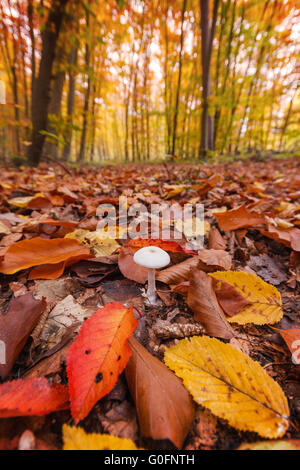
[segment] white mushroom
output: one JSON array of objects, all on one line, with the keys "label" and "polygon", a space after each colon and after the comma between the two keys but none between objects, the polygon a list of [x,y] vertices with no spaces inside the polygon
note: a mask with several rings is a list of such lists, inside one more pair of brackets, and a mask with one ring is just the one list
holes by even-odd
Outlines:
[{"label": "white mushroom", "polygon": [[170,257],[168,253],[160,248],[155,246],[147,246],[137,251],[134,256],[134,262],[139,265],[148,268],[148,284],[147,297],[150,305],[159,305],[160,303],[157,298],[156,288],[155,281],[155,270],[165,267],[170,263]]}]

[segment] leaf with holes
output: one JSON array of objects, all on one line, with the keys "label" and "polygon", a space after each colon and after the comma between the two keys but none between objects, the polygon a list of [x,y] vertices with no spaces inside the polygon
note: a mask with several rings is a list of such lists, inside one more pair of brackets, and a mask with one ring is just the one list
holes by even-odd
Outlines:
[{"label": "leaf with holes", "polygon": [[[249,323],[253,323],[259,325],[270,324],[274,324],[280,321],[283,316],[281,295],[275,287],[267,283],[257,276],[253,274],[242,272],[227,271],[223,272],[215,272],[208,275],[219,281],[223,281],[234,287],[238,294],[240,294],[250,305],[243,306],[237,314],[227,319],[232,323],[237,323],[243,325]],[[215,290],[222,289],[222,282],[218,287],[218,282],[215,287]]]},{"label": "leaf with holes", "polygon": [[70,390],[71,412],[76,424],[87,416],[94,405],[98,401],[112,390],[122,372],[126,366],[130,356],[130,351],[128,343],[128,339],[137,327],[137,323],[132,312],[132,308],[128,309],[119,303],[110,303],[98,311],[85,321],[76,340],[69,349],[67,361],[67,368]]},{"label": "leaf with holes", "polygon": [[189,391],[197,403],[207,408],[214,414],[220,418],[227,420],[230,425],[240,430],[255,432],[265,438],[279,438],[283,436],[289,426],[289,410],[287,400],[281,388],[266,372],[259,364],[231,346],[214,338],[202,337],[194,337],[189,340],[185,339],[165,351],[165,364],[182,379],[185,386]]}]

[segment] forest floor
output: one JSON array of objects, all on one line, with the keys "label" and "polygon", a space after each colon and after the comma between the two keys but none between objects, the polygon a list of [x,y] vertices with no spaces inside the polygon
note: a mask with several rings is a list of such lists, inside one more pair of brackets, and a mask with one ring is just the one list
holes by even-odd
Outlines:
[{"label": "forest floor", "polygon": [[[174,164],[95,168],[83,167],[79,169],[43,163],[36,170],[1,168],[0,223],[0,339],[6,340],[8,366],[0,366],[3,383],[0,388],[0,450],[24,446],[24,431],[31,430],[35,439],[32,448],[61,449],[63,445],[62,428],[64,424],[75,425],[69,409],[42,416],[28,416],[35,413],[23,404],[22,385],[31,378],[45,377],[52,382],[68,386],[66,363],[69,349],[82,323],[93,313],[112,302],[134,307],[139,324],[134,336],[150,354],[163,362],[165,349],[172,347],[186,337],[201,336],[203,332],[234,348],[259,363],[267,374],[279,384],[288,400],[290,415],[285,434],[277,435],[285,440],[300,439],[300,370],[279,330],[297,330],[295,338],[300,338],[300,158],[278,160],[238,162],[225,165]],[[174,443],[186,450],[236,449],[242,444],[265,441],[269,432],[251,432],[257,427],[230,426],[226,420],[216,416],[208,409],[196,404],[195,413],[188,429],[167,430],[175,422],[164,423],[165,430],[145,425],[146,416],[158,420],[151,390],[143,390],[144,409],[140,412],[137,404],[142,397],[130,395],[130,375],[123,372],[111,391],[94,405],[79,425],[88,433],[103,433],[133,440],[141,448],[175,449]],[[134,250],[144,245],[121,238],[102,243],[91,235],[97,227],[96,209],[101,204],[112,204],[118,209],[120,195],[128,197],[128,204],[143,203],[149,209],[150,205],[168,202],[203,204],[205,209],[204,248],[191,253],[186,239],[173,241],[175,219],[171,221],[171,236],[169,241],[156,243],[168,251],[171,257],[171,269],[158,274],[158,291],[162,306],[150,307],[145,304],[145,272],[138,270],[133,261]],[[231,321],[234,316],[242,317],[244,309],[255,303],[249,294],[242,309],[236,307],[242,296],[231,290],[233,304],[227,308],[217,293],[208,274],[222,271],[244,273],[257,276],[281,292],[282,308],[276,305],[276,317],[263,320],[257,311],[252,312],[251,320]],[[62,257],[54,241],[75,239],[83,244],[98,260],[83,253]],[[18,403],[10,407],[9,400],[1,388],[13,379],[24,379],[19,384],[21,394]],[[24,240],[29,242],[41,239],[54,242],[47,255],[39,253],[40,245],[24,245]],[[37,307],[33,302],[40,302],[39,314],[34,313]],[[235,286],[229,275],[225,283]],[[153,411],[146,408],[148,399]],[[266,298],[275,309],[273,299]],[[221,314],[225,324],[220,327]],[[210,301],[219,306],[212,308]]]}]

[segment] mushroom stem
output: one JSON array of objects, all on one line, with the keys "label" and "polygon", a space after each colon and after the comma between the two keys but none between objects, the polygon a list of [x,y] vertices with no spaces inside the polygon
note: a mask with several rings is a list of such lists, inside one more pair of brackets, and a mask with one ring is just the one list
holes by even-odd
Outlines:
[{"label": "mushroom stem", "polygon": [[155,278],[155,269],[151,268],[149,268],[148,273],[148,285],[147,296],[150,304],[155,305],[157,301],[156,287]]}]

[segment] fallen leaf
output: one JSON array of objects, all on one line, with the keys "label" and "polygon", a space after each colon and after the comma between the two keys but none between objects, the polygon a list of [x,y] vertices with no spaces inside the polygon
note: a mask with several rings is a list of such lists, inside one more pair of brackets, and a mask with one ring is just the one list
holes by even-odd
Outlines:
[{"label": "fallen leaf", "polygon": [[119,268],[124,277],[128,279],[132,280],[141,284],[145,284],[148,278],[148,269],[136,264],[133,259],[134,254],[134,250],[130,247],[122,247],[119,254],[118,263]]},{"label": "fallen leaf", "polygon": [[20,208],[35,209],[49,208],[53,206],[52,205],[49,199],[42,193],[35,194],[37,195],[26,197],[19,197],[11,199],[8,201],[10,204]]},{"label": "fallen leaf", "polygon": [[202,270],[206,272],[224,269],[225,270],[230,270],[232,266],[232,259],[229,253],[225,251],[221,250],[208,249],[203,249],[198,252],[199,262],[198,267]]},{"label": "fallen leaf", "polygon": [[77,324],[77,328],[75,329],[75,333],[79,331],[81,325],[93,312],[88,309],[84,308],[76,302],[72,295],[67,295],[62,301],[58,302],[48,315],[46,322],[40,336],[39,340],[41,344],[42,350],[49,350],[58,344],[62,339],[66,332],[72,325]]},{"label": "fallen leaf", "polygon": [[69,382],[71,407],[72,415],[76,424],[87,416],[97,401],[110,392],[116,383],[119,375],[125,368],[130,356],[130,350],[128,344],[128,339],[138,325],[133,315],[132,308],[128,309],[119,303],[111,303],[98,311],[84,322],[76,340],[71,346],[68,353],[67,368]]},{"label": "fallen leaf", "polygon": [[189,395],[178,378],[166,368],[166,366],[153,356],[132,337],[129,342],[132,355],[126,368],[126,376],[128,385],[132,396],[135,402],[141,433],[146,438],[151,438],[155,440],[163,440],[168,439],[178,448],[182,448],[183,443],[191,427],[194,416],[194,409],[193,404]]},{"label": "fallen leaf", "polygon": [[250,305],[244,307],[239,313],[228,319],[229,322],[241,324],[252,323],[259,325],[279,323],[283,316],[281,295],[275,287],[265,282],[259,277],[249,273],[229,271],[219,271],[208,275],[220,281],[224,281],[233,286],[239,294],[240,294],[248,301]]},{"label": "fallen leaf", "polygon": [[64,239],[74,239],[86,246],[90,248],[93,253],[96,257],[109,256],[113,254],[120,246],[115,239],[105,236],[105,233],[101,231],[97,231],[91,232],[87,230],[79,229],[73,232],[66,235]]},{"label": "fallen leaf", "polygon": [[0,235],[4,235],[3,234],[7,235],[11,234],[11,230],[9,229],[8,225],[7,225],[3,222],[0,221]]},{"label": "fallen leaf", "polygon": [[25,240],[15,243],[8,248],[4,256],[4,260],[0,264],[0,272],[6,274],[13,274],[17,272],[34,266],[38,266],[46,264],[56,265],[62,262],[74,263],[82,259],[87,259],[91,257],[89,250],[75,240],[67,239],[51,239],[36,238],[29,240]]},{"label": "fallen leaf", "polygon": [[219,226],[222,230],[227,231],[236,230],[241,228],[254,227],[265,223],[265,216],[254,212],[250,212],[244,205],[237,208],[231,210],[224,213],[215,213],[214,215],[218,222]]},{"label": "fallen leaf", "polygon": [[182,379],[185,386],[192,395],[195,401],[203,406],[220,418],[227,420],[230,425],[240,430],[256,432],[263,437],[270,438],[282,437],[289,426],[289,410],[287,400],[281,388],[265,371],[259,364],[231,346],[214,338],[202,337],[192,337],[194,338],[181,340],[177,345],[165,350],[165,363]]},{"label": "fallen leaf", "polygon": [[210,249],[219,250],[226,250],[226,243],[221,235],[219,231],[216,227],[212,227],[209,233],[209,247]]},{"label": "fallen leaf", "polygon": [[228,283],[224,281],[220,281],[213,278],[213,287],[218,301],[225,313],[229,316],[233,316],[240,312],[244,308],[249,305],[252,305],[252,303],[242,295],[238,291],[235,287]]},{"label": "fallen leaf", "polygon": [[191,250],[187,250],[181,247],[178,242],[174,241],[163,240],[157,239],[149,239],[138,238],[130,240],[128,246],[132,248],[135,251],[147,246],[156,246],[166,251],[167,251],[175,253],[183,253],[191,255],[197,254],[195,252]]},{"label": "fallen leaf", "polygon": [[238,450],[242,450],[265,451],[295,451],[300,450],[300,439],[293,439],[289,440],[281,440],[263,441],[252,443],[245,443],[239,446]]},{"label": "fallen leaf", "polygon": [[292,355],[293,363],[296,364],[300,365],[300,329],[288,329],[286,330],[278,330],[280,334],[286,343]]},{"label": "fallen leaf", "polygon": [[46,303],[44,299],[40,300],[36,300],[31,293],[29,293],[11,300],[7,311],[0,314],[0,342],[5,345],[5,364],[0,363],[0,376],[3,380],[8,376],[17,358],[25,345],[28,338],[46,307]]},{"label": "fallen leaf", "polygon": [[189,258],[181,263],[174,265],[163,270],[158,272],[156,276],[156,279],[167,284],[172,285],[176,285],[188,280],[189,280],[190,276],[190,270],[197,267],[199,260],[198,256],[194,256]]},{"label": "fallen leaf", "polygon": [[63,427],[63,442],[64,440],[63,450],[69,451],[74,450],[114,450],[118,451],[131,450],[139,450],[134,443],[134,442],[129,439],[121,438],[105,434],[98,434],[94,433],[88,434],[81,428],[72,427],[65,425]]},{"label": "fallen leaf", "polygon": [[50,383],[44,378],[30,378],[25,380],[20,379],[0,385],[0,418],[16,417],[21,416],[42,416],[57,411],[64,410],[69,408],[69,396],[67,387],[58,384]]},{"label": "fallen leaf", "polygon": [[258,256],[250,256],[250,260],[247,265],[256,272],[261,277],[267,282],[268,282],[275,286],[280,284],[283,282],[287,281],[288,278],[286,274],[276,262],[271,258],[266,254]]},{"label": "fallen leaf", "polygon": [[205,273],[197,269],[191,270],[190,280],[190,284],[188,291],[187,303],[188,305],[194,313],[196,320],[203,325],[207,334],[213,336],[225,339],[229,339],[233,337],[234,333],[231,327],[228,323],[223,312],[218,303],[213,287],[213,280]]}]

